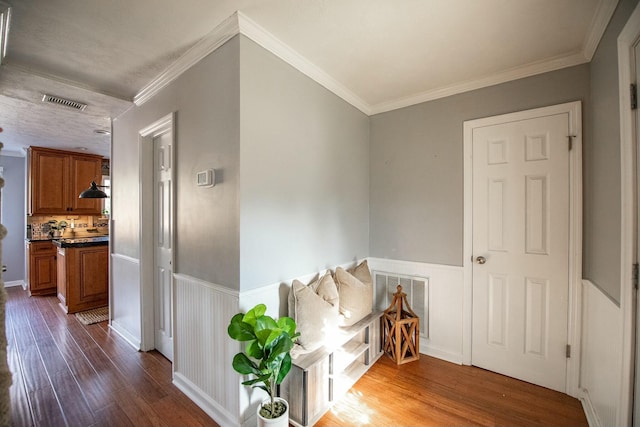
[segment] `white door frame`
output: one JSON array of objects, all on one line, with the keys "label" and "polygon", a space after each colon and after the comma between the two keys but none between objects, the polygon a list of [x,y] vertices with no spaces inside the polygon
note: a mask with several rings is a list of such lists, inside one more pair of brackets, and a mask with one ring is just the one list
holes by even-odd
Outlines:
[{"label": "white door frame", "polygon": [[473,164],[472,153],[473,128],[503,123],[509,121],[523,120],[546,115],[568,113],[570,132],[573,137],[573,145],[569,158],[570,165],[569,177],[570,181],[569,258],[569,293],[568,344],[571,345],[572,354],[567,363],[566,393],[579,398],[581,310],[582,250],[582,130],[581,101],[568,103],[468,121],[464,122],[463,152],[464,160],[464,209],[463,268],[464,291],[463,304],[463,364],[471,365],[472,358],[472,273],[473,259],[472,246],[473,238],[472,215]]},{"label": "white door frame", "polygon": [[632,266],[634,262],[635,249],[637,245],[634,227],[636,203],[635,166],[636,141],[635,128],[635,114],[630,108],[630,84],[635,82],[634,46],[640,38],[640,5],[637,5],[618,38],[618,55],[620,130],[621,172],[621,285],[620,304],[622,319],[622,358],[621,387],[617,419],[620,425],[631,425],[633,405],[634,353],[635,332],[634,321]]},{"label": "white door frame", "polygon": [[[175,113],[172,112],[139,131],[138,143],[140,167],[139,189],[140,201],[139,234],[140,243],[141,321],[141,351],[148,351],[155,348],[154,295],[154,261],[153,191],[154,182],[153,165],[153,142],[154,138],[168,131],[172,132],[173,141],[170,152],[171,160],[175,159]],[[171,227],[175,231],[175,196],[171,206]],[[175,194],[175,167],[171,168],[172,193]],[[171,233],[171,247],[174,248],[175,233]],[[173,336],[175,333],[175,322],[171,321],[174,326]],[[174,258],[171,265],[175,265]],[[172,259],[176,255],[172,253]],[[175,319],[173,311],[171,315]]]}]

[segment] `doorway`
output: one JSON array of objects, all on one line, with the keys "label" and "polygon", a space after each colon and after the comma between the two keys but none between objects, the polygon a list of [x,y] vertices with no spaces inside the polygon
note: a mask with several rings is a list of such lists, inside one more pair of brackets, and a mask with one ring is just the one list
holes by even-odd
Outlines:
[{"label": "doorway", "polygon": [[640,370],[640,361],[636,350],[638,329],[636,316],[637,292],[633,285],[633,266],[637,261],[639,240],[638,231],[638,214],[640,210],[638,195],[638,180],[640,176],[637,165],[638,142],[638,110],[631,109],[631,92],[629,88],[632,83],[638,83],[639,64],[640,22],[640,6],[637,5],[618,38],[619,106],[620,115],[621,189],[621,281],[620,307],[622,315],[622,352],[621,393],[617,416],[621,423],[627,425],[640,425],[640,382],[637,377]]},{"label": "doorway", "polygon": [[565,104],[465,122],[465,243],[464,247],[465,305],[464,363],[471,364],[576,396],[578,392],[579,354],[579,310],[578,303],[581,256],[581,106],[579,102]]},{"label": "doorway", "polygon": [[173,276],[174,254],[175,170],[174,166],[175,124],[173,112],[138,132],[141,157],[140,202],[140,230],[141,252],[140,256],[142,291],[141,305],[143,326],[141,348],[145,351],[156,349],[168,359],[173,362],[174,348],[174,317],[173,313],[174,295]]},{"label": "doorway", "polygon": [[[634,134],[635,150],[635,159],[634,176],[635,189],[634,192],[636,197],[635,212],[633,216],[634,224],[633,224],[635,240],[631,259],[637,270],[640,240],[638,234],[640,219],[640,195],[638,192],[640,188],[640,174],[638,169],[640,140],[640,111],[636,108],[634,112],[635,130]],[[637,289],[631,288],[631,306],[635,307],[634,313],[631,315],[635,317],[635,370],[633,416],[633,427],[640,427],[640,354],[640,316],[638,316],[640,309]],[[637,91],[637,83],[640,82],[640,41],[636,41],[633,51],[634,59],[632,62],[635,69],[633,73]],[[636,269],[635,275],[639,274]]]}]

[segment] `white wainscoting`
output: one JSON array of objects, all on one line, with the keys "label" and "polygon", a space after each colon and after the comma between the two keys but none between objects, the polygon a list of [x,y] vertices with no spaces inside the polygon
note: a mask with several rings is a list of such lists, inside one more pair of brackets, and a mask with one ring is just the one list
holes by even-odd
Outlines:
[{"label": "white wainscoting", "polygon": [[376,258],[368,258],[369,266],[372,271],[391,273],[407,276],[415,276],[428,279],[427,313],[428,321],[428,330],[422,331],[426,335],[421,337],[420,352],[435,357],[462,365],[463,357],[463,267]]},{"label": "white wainscoting", "polygon": [[623,425],[622,420],[617,420],[618,408],[620,402],[622,359],[621,355],[622,343],[622,314],[620,308],[592,283],[587,280],[582,280],[582,347],[581,385],[583,405],[590,427]]},{"label": "white wainscoting", "polygon": [[232,369],[233,356],[240,350],[239,344],[227,336],[227,327],[232,316],[239,312],[239,297],[237,291],[181,274],[174,274],[175,300],[174,384],[222,426],[237,426],[241,422],[239,401],[241,377]]},{"label": "white wainscoting", "polygon": [[110,305],[110,327],[129,342],[133,346],[139,350],[141,347],[141,319],[140,280],[140,263],[138,259],[119,254],[111,254]]}]

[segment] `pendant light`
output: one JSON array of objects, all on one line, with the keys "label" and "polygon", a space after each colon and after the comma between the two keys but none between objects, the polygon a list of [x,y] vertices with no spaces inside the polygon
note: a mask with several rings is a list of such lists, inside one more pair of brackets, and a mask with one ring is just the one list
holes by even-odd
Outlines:
[{"label": "pendant light", "polygon": [[85,190],[80,193],[79,198],[106,198],[108,197],[106,193],[97,187],[101,187],[105,188],[107,186],[98,186],[95,181],[91,181],[91,187]]}]

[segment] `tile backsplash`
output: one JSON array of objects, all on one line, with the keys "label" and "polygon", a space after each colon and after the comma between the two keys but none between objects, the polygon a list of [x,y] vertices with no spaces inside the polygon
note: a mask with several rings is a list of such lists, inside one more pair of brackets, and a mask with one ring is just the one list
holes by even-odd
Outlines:
[{"label": "tile backsplash", "polygon": [[50,233],[51,231],[49,221],[52,220],[62,221],[63,220],[67,222],[67,228],[62,232],[62,237],[81,237],[95,235],[103,235],[109,233],[108,226],[108,218],[99,216],[52,216],[27,216],[27,239],[46,239],[51,237]]}]

